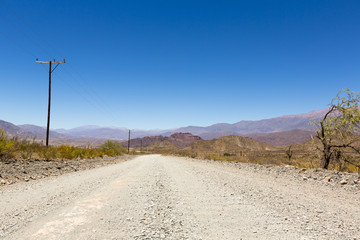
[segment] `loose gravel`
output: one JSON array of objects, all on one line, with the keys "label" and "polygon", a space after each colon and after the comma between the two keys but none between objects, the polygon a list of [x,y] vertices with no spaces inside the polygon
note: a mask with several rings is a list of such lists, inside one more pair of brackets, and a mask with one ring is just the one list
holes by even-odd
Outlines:
[{"label": "loose gravel", "polygon": [[289,167],[273,167],[240,163],[221,162],[154,155],[138,157],[129,161],[74,173],[68,173],[61,176],[3,186],[0,190],[0,237],[4,239],[169,239],[329,239],[360,239],[360,207],[358,175],[319,170],[308,170]]},{"label": "loose gravel", "polygon": [[105,157],[89,159],[80,159],[68,160],[64,159],[52,160],[45,160],[31,159],[27,160],[19,159],[12,159],[0,160],[0,189],[2,185],[8,185],[20,182],[26,182],[49,177],[54,176],[58,176],[67,173],[80,171],[99,167],[117,163],[128,160],[133,158],[135,156],[127,155],[118,157]]}]

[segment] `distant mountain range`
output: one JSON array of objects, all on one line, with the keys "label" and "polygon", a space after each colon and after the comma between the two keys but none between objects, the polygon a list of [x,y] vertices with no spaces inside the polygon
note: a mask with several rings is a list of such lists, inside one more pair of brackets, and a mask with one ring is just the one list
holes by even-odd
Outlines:
[{"label": "distant mountain range", "polygon": [[[311,119],[316,119],[320,118],[326,113],[327,109],[314,111],[305,114],[289,115],[273,118],[255,121],[242,121],[232,124],[224,123],[220,123],[205,127],[195,126],[191,126],[165,130],[131,130],[131,138],[141,138],[147,136],[157,136],[161,135],[167,137],[174,133],[190,133],[206,140],[232,135],[244,136],[252,138],[258,141],[262,141],[274,145],[281,145],[292,144],[307,141],[314,132],[314,128],[310,123]],[[55,129],[50,132],[51,138],[60,139],[76,138],[89,139],[104,139],[127,140],[129,129],[125,128],[113,127],[87,126],[83,126],[67,130],[65,129]],[[21,125],[17,126],[8,122],[0,121],[0,128],[3,128],[8,134],[24,137],[34,136],[45,137],[46,132],[45,128],[33,125]]]},{"label": "distant mountain range", "polygon": [[26,134],[30,134],[23,129],[18,126],[15,125],[9,122],[8,122],[1,120],[0,121],[0,129],[2,129],[8,134],[15,136],[20,136],[22,137],[26,135]]},{"label": "distant mountain range", "polygon": [[[65,129],[55,129],[54,131],[70,137],[82,137],[101,138],[112,139],[123,140],[128,138],[129,129],[126,128],[112,127],[90,126],[83,126],[67,130]],[[137,138],[147,136],[153,136],[163,134],[169,135],[168,130],[131,130],[131,138]]]},{"label": "distant mountain range", "polygon": [[[46,137],[46,129],[43,127],[36,126],[36,125],[25,124],[23,125],[18,125],[19,129],[20,128],[31,135],[32,136],[42,137]],[[67,136],[56,131],[51,130],[50,133],[50,137],[55,138],[66,138]]]},{"label": "distant mountain range", "polygon": [[325,110],[313,111],[309,113],[294,115],[288,115],[274,118],[255,121],[241,121],[233,124],[221,123],[212,125],[207,127],[203,127],[191,126],[176,129],[177,132],[189,132],[195,135],[197,135],[205,139],[211,139],[229,135],[250,136],[256,134],[262,134],[289,131],[296,129],[304,130],[315,129],[310,123],[311,119],[319,119],[326,113],[327,109],[323,109]]}]

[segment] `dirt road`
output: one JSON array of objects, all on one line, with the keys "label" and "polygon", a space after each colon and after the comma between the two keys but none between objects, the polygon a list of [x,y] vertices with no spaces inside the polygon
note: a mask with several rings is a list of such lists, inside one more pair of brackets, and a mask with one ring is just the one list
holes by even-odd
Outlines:
[{"label": "dirt road", "polygon": [[10,185],[0,188],[0,238],[7,239],[162,239],[319,239],[360,239],[360,197],[357,191],[349,191],[339,187],[332,187],[271,174],[265,174],[261,171],[253,171],[233,164],[154,155],[138,157],[129,161],[89,170],[66,174],[61,176]]}]

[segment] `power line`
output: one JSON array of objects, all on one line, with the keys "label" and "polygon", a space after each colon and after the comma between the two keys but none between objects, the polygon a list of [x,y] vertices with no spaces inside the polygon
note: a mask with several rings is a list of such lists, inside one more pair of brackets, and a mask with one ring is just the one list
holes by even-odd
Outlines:
[{"label": "power line", "polygon": [[3,0],[0,0],[0,4],[1,2],[13,15],[25,25],[29,28],[27,29],[30,29],[33,34],[38,35],[39,38],[41,38],[41,37],[27,22],[22,18],[13,10],[7,5],[5,4]]},{"label": "power line", "polygon": [[116,120],[116,118],[112,113],[111,109],[107,103],[94,91],[87,82],[82,76],[80,72],[73,68],[71,64],[68,65],[68,66],[72,71],[74,73],[78,76],[76,77],[75,75],[74,78],[79,85],[81,89],[89,95],[93,100],[95,102],[111,117],[114,119],[112,120]]},{"label": "power line", "polygon": [[[95,104],[95,106],[98,106],[100,110],[110,117],[114,120],[117,121],[116,117],[113,114],[109,106],[100,96],[96,94],[96,92],[92,90],[84,79],[79,72],[74,70],[72,67],[72,63],[68,63],[69,69],[65,67],[65,70],[68,74],[73,80],[72,84],[76,82],[79,87]],[[39,33],[18,14],[6,4],[5,4],[3,0],[0,0],[0,3],[26,27],[29,29],[32,34],[37,36],[42,42],[46,43],[47,48],[51,49],[51,51],[56,53],[57,55],[62,56],[57,51],[57,50],[53,48],[41,37]],[[17,31],[19,32],[27,38],[30,39],[33,44],[40,48],[43,52],[47,54],[51,57],[51,55],[49,51],[38,43],[38,42],[34,40],[29,36],[22,30],[8,19],[1,15],[0,15],[3,19]],[[30,52],[21,46],[21,48],[26,50],[28,54]],[[77,72],[77,77],[73,75]],[[72,88],[78,92],[77,88]],[[64,79],[71,85],[66,78]],[[88,99],[83,97],[87,101],[89,102]],[[32,57],[35,55],[31,53]]]},{"label": "power line", "polygon": [[[75,81],[79,83],[80,87],[90,96],[94,96],[97,97],[97,95],[88,87],[87,89],[85,81],[80,81],[84,78],[82,78],[80,73],[75,71],[72,67],[72,63],[68,63],[69,69],[71,69],[75,74],[76,72],[79,78],[74,78]],[[39,40],[43,38],[22,18],[13,10],[7,5],[5,4],[3,0],[0,0],[1,3],[18,19],[28,28],[31,32],[39,37]],[[109,106],[103,101],[99,98],[94,101],[102,103],[99,105],[103,105],[109,110],[110,110]],[[57,49],[53,49],[50,45],[46,44],[50,49],[58,55],[62,58],[64,58],[55,50]],[[23,31],[19,30],[16,26],[9,21],[10,24],[20,32],[22,32],[22,34],[26,35]],[[36,42],[37,45],[40,46],[50,57],[50,53]],[[67,71],[67,68],[64,69]]]},{"label": "power line", "polygon": [[23,46],[16,40],[7,35],[3,32],[0,32],[0,35],[4,36],[6,38],[11,42],[18,46],[20,48],[30,56],[31,56],[33,59],[36,55],[29,50],[27,49]]},{"label": "power line", "polygon": [[[38,39],[42,40],[42,41],[51,51],[56,53],[61,58],[65,58],[58,53],[56,49],[55,49],[47,42],[43,40],[43,36],[40,35],[31,25],[27,23],[27,21],[18,14],[6,4],[5,3],[3,0],[0,0],[0,3],[2,3],[15,17],[27,27],[30,31],[31,32],[38,37]],[[42,50],[48,54],[51,52],[48,52],[48,51],[35,41],[34,41]]]},{"label": "power line", "polygon": [[[79,87],[93,100],[96,105],[100,106],[103,112],[110,116],[114,120],[116,121],[116,119],[112,113],[110,107],[92,90],[91,89],[86,83],[86,82],[83,78],[80,73],[76,71],[72,67],[72,63],[68,61],[69,70],[65,67],[65,71],[69,72],[69,74],[73,78],[74,82],[78,83]],[[13,10],[1,0],[0,1],[17,19],[18,19],[34,34],[40,39],[42,39],[43,42],[47,43],[30,25]],[[28,38],[35,42],[35,41],[28,36],[25,32],[21,30],[10,21],[6,19],[9,24],[13,26],[16,30],[20,32]],[[52,48],[50,45],[46,44],[52,51],[57,53],[61,58],[63,58],[56,49]],[[42,50],[44,50],[50,57],[50,53],[36,42],[36,45],[40,46]],[[70,72],[77,73],[78,77],[76,77]],[[108,111],[104,111],[105,108]]]},{"label": "power line", "polygon": [[[95,96],[91,94],[84,88],[83,88],[80,86],[78,81],[76,81],[76,77],[69,71],[65,67],[64,69],[66,74],[72,79],[75,81],[69,81],[66,77],[60,79],[65,83],[72,89],[83,99],[92,106],[96,108],[102,113],[109,116],[110,117],[114,120],[116,121],[116,118],[110,113],[112,112],[107,112],[105,108],[101,106],[101,104],[92,96]],[[76,87],[74,84],[74,83],[78,83]],[[81,89],[82,91],[78,90]]]},{"label": "power line", "polygon": [[7,18],[4,16],[0,14],[0,18],[1,18],[15,29],[15,30],[21,34],[29,40],[40,49],[45,53],[50,56],[52,55],[36,41],[23,31],[11,21]]}]

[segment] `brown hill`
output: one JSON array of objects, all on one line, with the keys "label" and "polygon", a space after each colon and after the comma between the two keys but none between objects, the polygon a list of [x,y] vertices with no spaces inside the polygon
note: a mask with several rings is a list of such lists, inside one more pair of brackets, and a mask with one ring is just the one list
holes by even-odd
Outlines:
[{"label": "brown hill", "polygon": [[9,122],[8,122],[1,120],[0,121],[0,129],[3,129],[4,132],[11,136],[22,136],[20,137],[28,136],[32,136],[31,133],[30,133],[15,125]]},{"label": "brown hill", "polygon": [[[159,136],[147,136],[147,137],[131,139],[130,146],[132,148],[147,147],[154,143],[158,142],[162,142],[167,140],[167,137],[161,136],[161,135]],[[126,148],[128,145],[128,141],[121,141],[121,144],[125,146]]]},{"label": "brown hill", "polygon": [[[34,136],[39,137],[45,137],[46,135],[46,128],[44,127],[40,127],[35,125],[25,124],[23,125],[18,125],[18,127],[19,127],[25,131],[30,133]],[[51,138],[66,138],[66,136],[62,134],[55,131],[50,130],[49,134]]]},{"label": "brown hill", "polygon": [[193,135],[190,133],[173,133],[168,139],[169,142],[178,147],[182,148],[188,146],[192,143],[196,141],[200,140],[202,139],[198,136]]},{"label": "brown hill", "polygon": [[247,136],[257,141],[262,142],[275,146],[287,145],[303,143],[307,141],[315,134],[315,130],[296,129],[294,130],[278,132],[263,134],[252,134]]},{"label": "brown hill", "polygon": [[[201,140],[201,138],[197,136],[195,136],[189,133],[174,133],[168,137],[164,136],[151,136],[140,138],[131,139],[130,146],[130,147],[135,148],[143,147],[147,147],[154,143],[159,142],[163,142],[167,141],[173,145],[177,147],[182,148],[188,146],[195,141],[200,140]],[[121,143],[125,146],[127,147],[128,143],[127,141],[122,141]]]},{"label": "brown hill", "polygon": [[159,142],[154,142],[145,148],[146,151],[149,151],[159,153],[174,153],[179,151],[179,148],[175,146],[171,143],[168,141],[163,141]]},{"label": "brown hill", "polygon": [[200,140],[192,143],[190,146],[184,149],[188,150],[192,152],[202,153],[206,152],[225,153],[235,154],[242,150],[243,152],[250,151],[262,151],[273,150],[276,148],[265,143],[256,141],[252,139],[233,135],[230,136],[222,137],[217,139],[209,140]]},{"label": "brown hill", "polygon": [[194,142],[187,147],[183,148],[177,147],[168,141],[156,142],[147,147],[142,148],[145,151],[149,151],[154,153],[169,154],[173,154],[185,156],[189,156],[203,158],[208,158],[212,156],[216,156],[219,157],[223,156],[242,157],[250,156],[258,154],[270,153],[273,151],[282,151],[283,149],[271,146],[265,143],[255,141],[255,140],[248,138],[233,135],[211,140],[199,140]]}]

